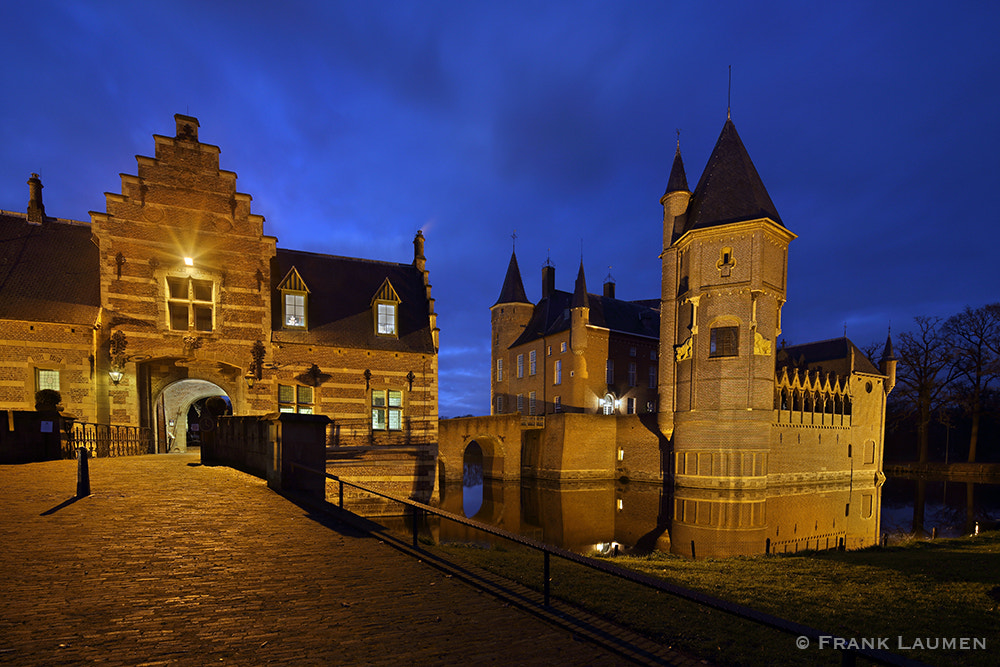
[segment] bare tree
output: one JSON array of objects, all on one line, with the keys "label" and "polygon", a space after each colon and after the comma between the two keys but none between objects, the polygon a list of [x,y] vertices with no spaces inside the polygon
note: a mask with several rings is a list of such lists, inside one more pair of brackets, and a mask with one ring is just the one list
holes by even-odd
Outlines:
[{"label": "bare tree", "polygon": [[971,421],[968,462],[975,462],[984,395],[990,384],[1000,378],[1000,303],[973,309],[967,306],[962,312],[951,317],[944,323],[941,332],[948,340],[951,347],[952,364],[957,381],[956,397],[970,415]]},{"label": "bare tree", "polygon": [[910,414],[915,415],[917,420],[918,450],[919,462],[924,463],[928,461],[930,426],[933,412],[945,397],[955,373],[951,352],[951,345],[943,334],[941,318],[919,316],[915,318],[916,331],[900,334],[896,353],[898,361],[896,390],[900,392],[900,398]]}]

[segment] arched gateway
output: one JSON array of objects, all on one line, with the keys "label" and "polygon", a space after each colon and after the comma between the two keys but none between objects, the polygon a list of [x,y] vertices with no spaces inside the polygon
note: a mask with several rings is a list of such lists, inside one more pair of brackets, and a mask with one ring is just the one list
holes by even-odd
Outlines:
[{"label": "arched gateway", "polygon": [[[199,379],[183,379],[172,383],[162,390],[156,399],[156,451],[162,452],[185,451],[199,442],[202,433],[215,428],[215,419],[221,409],[232,415],[232,401],[222,388],[211,382]],[[211,401],[214,397],[224,401],[215,408]]]}]

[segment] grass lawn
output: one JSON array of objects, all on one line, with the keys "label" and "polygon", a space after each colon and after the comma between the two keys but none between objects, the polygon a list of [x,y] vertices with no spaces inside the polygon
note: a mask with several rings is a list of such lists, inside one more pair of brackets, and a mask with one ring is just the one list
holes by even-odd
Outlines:
[{"label": "grass lawn", "polygon": [[[1000,611],[987,592],[1000,585],[1000,532],[988,532],[975,537],[912,542],[887,548],[696,560],[659,553],[643,557],[623,556],[607,559],[618,565],[821,630],[846,639],[885,639],[889,651],[934,665],[1000,665]],[[733,665],[812,664],[839,664],[839,652],[817,648],[797,649],[796,638],[598,572],[558,558],[551,559],[552,595],[715,663]],[[451,545],[436,547],[479,566],[540,590],[542,585],[542,554],[520,548],[490,549]],[[985,640],[987,648],[919,648],[962,638]]]}]

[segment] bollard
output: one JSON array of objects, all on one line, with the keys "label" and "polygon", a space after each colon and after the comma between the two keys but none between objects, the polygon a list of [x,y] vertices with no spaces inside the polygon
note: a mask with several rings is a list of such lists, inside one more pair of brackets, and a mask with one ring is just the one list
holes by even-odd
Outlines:
[{"label": "bollard", "polygon": [[932,527],[931,536],[931,540],[935,540],[937,536],[937,527]]},{"label": "bollard", "polygon": [[76,498],[82,498],[91,495],[88,460],[89,456],[88,450],[84,447],[78,447],[78,468],[77,487]]}]

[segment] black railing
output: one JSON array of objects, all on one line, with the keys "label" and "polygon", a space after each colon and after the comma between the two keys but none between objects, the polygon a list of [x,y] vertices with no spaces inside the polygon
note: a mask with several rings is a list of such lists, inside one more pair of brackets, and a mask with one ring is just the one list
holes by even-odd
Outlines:
[{"label": "black railing", "polygon": [[139,455],[153,453],[153,442],[151,429],[144,427],[77,422],[72,424],[67,437],[63,442],[63,458],[74,458],[78,448],[83,447],[87,449],[91,457],[114,457]]},{"label": "black railing", "polygon": [[864,647],[811,627],[762,612],[755,609],[673,584],[605,561],[591,558],[421,503],[376,490],[344,479],[334,474],[292,464],[316,475],[323,475],[339,484],[338,507],[344,510],[344,485],[348,486],[409,507],[412,515],[412,547],[419,550],[418,533],[423,515],[433,515],[510,541],[543,553],[543,584],[544,606],[550,605],[550,557],[555,556],[612,576],[622,579],[770,628],[801,638],[808,638],[812,646],[826,645],[841,652],[842,664],[853,665],[858,656],[879,664],[907,667],[917,667],[925,664],[884,650]]}]

